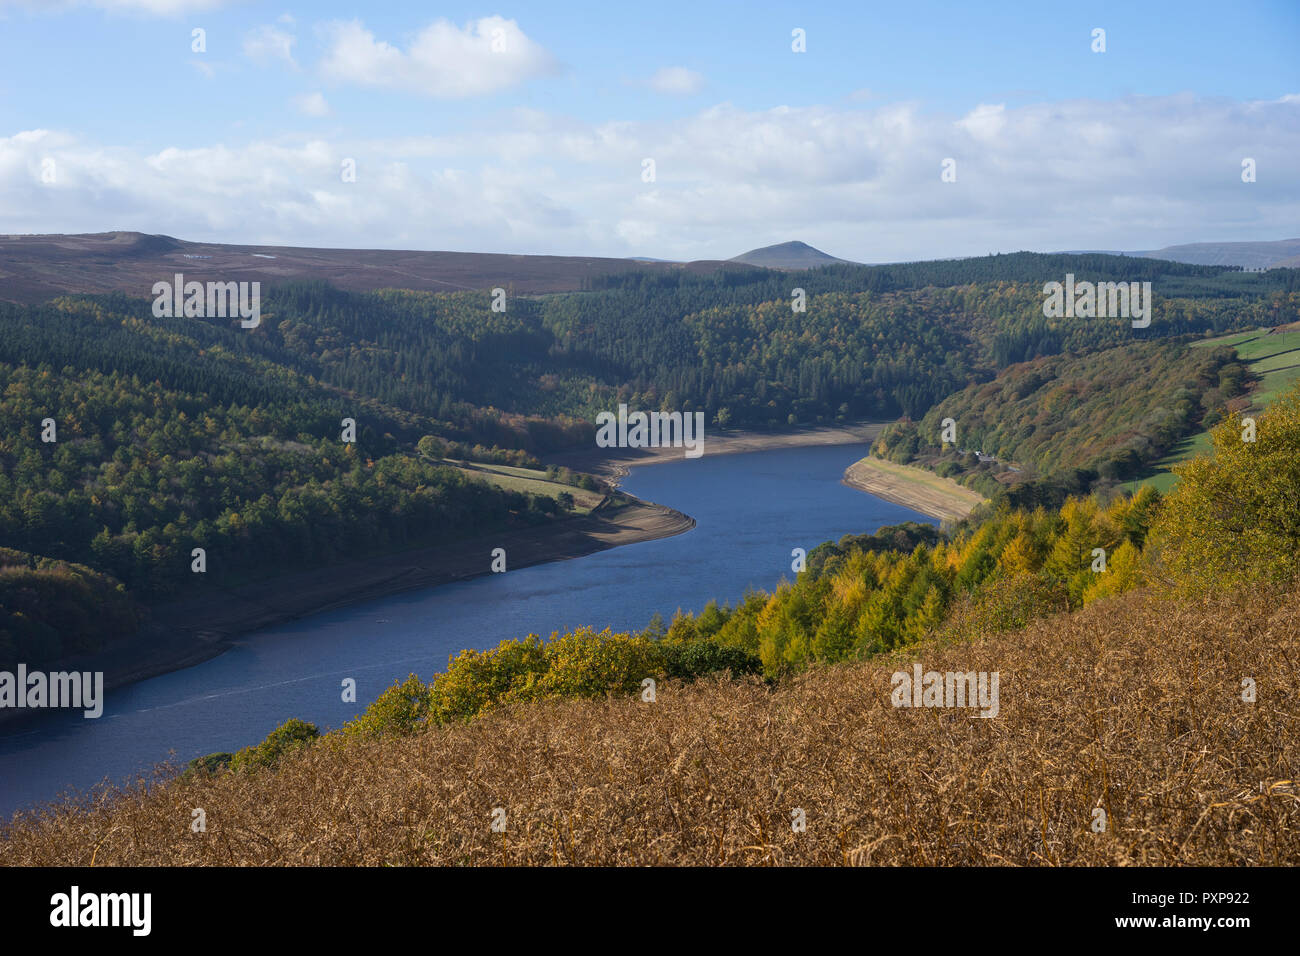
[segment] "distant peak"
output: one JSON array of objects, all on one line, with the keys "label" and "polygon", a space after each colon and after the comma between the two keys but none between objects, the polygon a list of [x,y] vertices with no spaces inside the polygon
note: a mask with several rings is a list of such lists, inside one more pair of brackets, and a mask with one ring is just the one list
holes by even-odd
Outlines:
[{"label": "distant peak", "polygon": [[800,269],[811,268],[849,261],[832,256],[801,241],[795,240],[751,250],[728,261],[769,268],[782,269]]}]

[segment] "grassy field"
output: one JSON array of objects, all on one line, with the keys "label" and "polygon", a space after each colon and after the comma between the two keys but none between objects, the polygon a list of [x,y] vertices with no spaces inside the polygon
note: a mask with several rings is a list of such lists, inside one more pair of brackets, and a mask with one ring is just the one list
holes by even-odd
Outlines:
[{"label": "grassy field", "polygon": [[[1266,327],[1243,333],[1235,333],[1195,343],[1195,347],[1231,346],[1235,349],[1240,360],[1261,378],[1259,384],[1251,394],[1254,411],[1261,411],[1290,388],[1300,377],[1300,325],[1292,325],[1279,332],[1274,332]],[[1174,486],[1178,479],[1169,468],[1182,461],[1211,450],[1209,431],[1201,431],[1182,440],[1172,452],[1156,463],[1156,473],[1132,484],[1134,488],[1149,485],[1164,493]]]},{"label": "grassy field", "polygon": [[1271,333],[1267,328],[1198,343],[1199,348],[1223,344],[1232,345],[1239,356],[1262,380],[1253,395],[1255,410],[1261,410],[1289,388],[1300,376],[1300,328],[1293,324],[1284,331]]},{"label": "grassy field", "polygon": [[569,492],[574,498],[574,514],[587,514],[598,505],[604,496],[599,491],[591,491],[548,479],[545,471],[512,466],[466,461],[446,460],[446,464],[459,468],[472,476],[506,489],[551,497],[555,497],[562,492]]}]

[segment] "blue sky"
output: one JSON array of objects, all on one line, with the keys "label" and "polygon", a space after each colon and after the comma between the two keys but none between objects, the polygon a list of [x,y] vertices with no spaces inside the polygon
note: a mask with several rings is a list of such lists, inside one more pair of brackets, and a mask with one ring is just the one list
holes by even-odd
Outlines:
[{"label": "blue sky", "polygon": [[[1152,248],[1172,242],[1284,238],[1300,232],[1300,3],[1065,3],[532,3],[524,5],[166,0],[0,0],[0,233],[129,229],[217,241],[695,258],[732,255],[757,245],[798,238],[850,259],[881,261],[1039,248]],[[1239,164],[1248,156],[1257,162],[1257,181],[1242,183]],[[954,158],[957,182],[940,182],[941,162]],[[342,182],[338,169],[348,159],[357,165],[356,182]],[[806,53],[790,50],[794,28],[806,30]],[[206,52],[191,51],[193,28],[205,30]],[[1091,50],[1093,28],[1105,29],[1106,52]],[[641,176],[647,158],[656,162],[653,183]]]}]

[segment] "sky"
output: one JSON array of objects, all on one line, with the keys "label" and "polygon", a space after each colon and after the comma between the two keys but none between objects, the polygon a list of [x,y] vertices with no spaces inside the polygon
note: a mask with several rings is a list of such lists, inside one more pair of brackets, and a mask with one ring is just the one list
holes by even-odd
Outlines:
[{"label": "sky", "polygon": [[135,231],[213,242],[693,259],[728,258],[751,248],[796,239],[856,262],[885,262],[1031,250],[1147,250],[1184,242],[1265,240],[1300,237],[1300,0],[1069,2],[682,2],[461,3],[222,0],[0,0],[0,234]]}]

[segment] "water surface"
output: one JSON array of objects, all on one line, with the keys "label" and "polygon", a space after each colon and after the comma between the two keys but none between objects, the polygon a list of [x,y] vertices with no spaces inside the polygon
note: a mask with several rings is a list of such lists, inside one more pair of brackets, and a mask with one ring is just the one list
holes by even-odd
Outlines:
[{"label": "water surface", "polygon": [[[0,814],[53,798],[70,787],[84,789],[106,778],[118,780],[144,772],[170,757],[179,763],[215,751],[231,751],[256,742],[289,717],[300,717],[327,730],[351,719],[395,680],[414,672],[425,678],[445,668],[449,657],[464,648],[486,649],[504,640],[587,625],[642,630],[656,611],[668,621],[675,610],[699,611],[710,599],[735,603],[748,588],[770,589],[791,573],[791,550],[905,521],[934,520],[840,484],[844,469],[866,453],[866,444],[787,449],[703,458],[636,468],[623,484],[631,494],[684,511],[698,521],[687,534],[368,602],[243,636],[231,651],[205,663],[108,693],[102,718],[84,720],[79,711],[51,713],[0,734]],[[341,682],[356,679],[357,703],[341,702]]]}]

